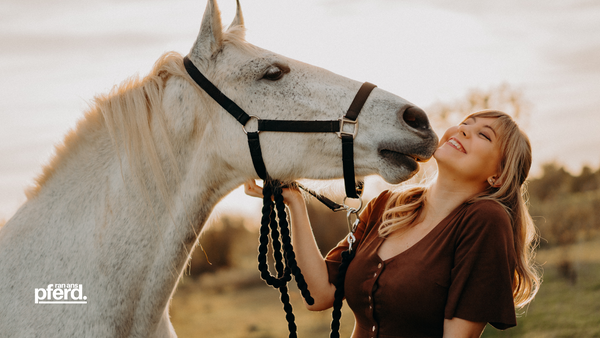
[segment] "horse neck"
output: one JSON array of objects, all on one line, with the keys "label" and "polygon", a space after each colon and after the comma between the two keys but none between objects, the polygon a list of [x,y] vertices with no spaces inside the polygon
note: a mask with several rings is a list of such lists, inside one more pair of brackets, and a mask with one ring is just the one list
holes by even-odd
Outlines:
[{"label": "horse neck", "polygon": [[[71,271],[69,277],[85,282],[86,276],[96,276],[108,273],[95,271],[99,268],[119,266],[119,271],[109,271],[106,279],[109,284],[119,285],[120,291],[109,293],[112,297],[124,297],[136,304],[133,321],[149,324],[158,322],[157,318],[164,315],[168,302],[201,230],[215,204],[224,196],[245,180],[222,160],[221,150],[215,147],[211,136],[202,131],[195,131],[194,141],[173,148],[178,174],[173,175],[167,168],[165,177],[168,188],[166,196],[151,184],[144,187],[138,187],[125,155],[114,148],[112,138],[106,125],[96,125],[92,128],[79,127],[79,138],[53,171],[52,177],[46,181],[36,196],[29,201],[26,212],[28,219],[44,219],[45,235],[67,233],[77,237],[73,249],[84,253],[79,259],[78,265],[87,267],[76,272]],[[161,152],[159,157],[167,162],[167,156]]]}]

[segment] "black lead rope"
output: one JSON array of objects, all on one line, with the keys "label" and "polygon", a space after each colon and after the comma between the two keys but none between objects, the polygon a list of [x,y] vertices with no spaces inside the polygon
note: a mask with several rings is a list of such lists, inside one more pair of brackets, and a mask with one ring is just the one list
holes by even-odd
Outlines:
[{"label": "black lead rope", "polygon": [[[264,182],[263,193],[263,204],[259,243],[258,267],[261,274],[261,278],[269,285],[279,290],[281,295],[280,299],[283,305],[290,334],[290,338],[297,337],[295,319],[290,301],[287,285],[293,275],[301,294],[309,305],[314,304],[314,300],[311,296],[306,283],[300,269],[297,265],[289,231],[289,225],[281,188],[287,187],[277,180],[268,180]],[[336,211],[347,210],[347,219],[350,232],[348,238],[349,248],[341,254],[342,260],[335,285],[336,289],[334,299],[330,338],[339,338],[341,311],[345,294],[344,282],[347,269],[355,254],[355,250],[352,246],[355,241],[354,233],[357,227],[359,220],[357,216],[362,206],[362,200],[358,209],[338,204],[295,183],[294,185],[333,203],[339,206]],[[267,258],[269,240],[270,239],[275,268],[277,275],[272,275],[268,269]],[[357,219],[352,223],[353,215]]]},{"label": "black lead rope", "polygon": [[334,297],[330,338],[339,338],[340,336],[339,332],[340,324],[340,320],[342,315],[341,310],[343,304],[343,300],[345,296],[345,286],[344,288],[345,277],[348,267],[355,255],[355,250],[350,248],[346,251],[343,251],[341,255],[342,259],[341,266],[340,264],[337,280],[335,284],[336,289]]},{"label": "black lead rope", "polygon": [[[296,337],[296,327],[288,292],[287,283],[294,277],[303,296],[308,304],[314,303],[300,270],[295,260],[283,198],[281,194],[282,185],[279,181],[271,180],[262,157],[259,136],[260,131],[283,132],[335,132],[342,141],[342,155],[345,189],[347,198],[360,198],[364,182],[355,180],[353,148],[353,142],[358,130],[357,117],[370,94],[376,86],[367,82],[362,84],[345,115],[337,120],[298,121],[278,120],[265,120],[249,115],[223,93],[198,70],[187,56],[182,60],[191,79],[239,122],[247,136],[251,157],[256,173],[265,181],[263,191],[264,196],[263,203],[258,261],[261,276],[267,283],[280,291],[291,337]],[[341,282],[337,282],[332,327],[332,337],[339,337],[339,322],[341,315],[341,304],[343,300],[343,277],[354,254],[350,240],[354,238],[353,232],[356,226],[353,226],[349,238],[350,250],[342,254],[342,264],[340,268]],[[349,223],[351,214],[357,215],[358,210],[338,204],[323,196],[301,187],[334,211],[347,210]],[[268,268],[266,255],[268,251],[269,236],[270,234],[277,275],[271,275]],[[258,130],[252,132],[246,131],[245,126],[253,117],[258,123]],[[345,124],[354,127],[344,128]]]},{"label": "black lead rope", "polygon": [[[297,265],[291,240],[285,207],[282,194],[282,184],[275,180],[268,180],[264,182],[263,193],[263,204],[259,243],[258,267],[261,274],[261,278],[268,284],[280,291],[280,299],[283,304],[289,331],[289,338],[297,337],[295,319],[290,301],[287,285],[293,274],[300,292],[309,305],[315,304],[311,296],[306,283],[300,269]],[[272,247],[275,268],[277,275],[273,275],[268,271],[267,257],[269,238],[269,233]]]},{"label": "black lead rope", "polygon": [[[346,207],[349,232],[347,239],[349,245],[347,250],[342,252],[341,255],[342,260],[338,270],[338,274],[337,279],[334,284],[336,288],[334,295],[331,329],[330,338],[339,338],[340,336],[339,332],[341,315],[341,309],[343,304],[343,300],[345,296],[345,277],[349,265],[355,256],[357,250],[352,246],[356,241],[354,234],[360,221],[358,217],[358,214],[362,208],[362,200],[360,200],[361,204],[357,209],[348,207]],[[353,223],[352,217],[356,217]]]}]

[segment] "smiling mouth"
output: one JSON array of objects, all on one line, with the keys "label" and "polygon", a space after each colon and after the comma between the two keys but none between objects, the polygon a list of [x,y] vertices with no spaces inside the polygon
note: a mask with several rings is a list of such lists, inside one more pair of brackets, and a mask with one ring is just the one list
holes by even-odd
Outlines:
[{"label": "smiling mouth", "polygon": [[422,161],[417,157],[401,153],[387,149],[383,149],[378,153],[385,159],[392,163],[396,166],[400,167],[404,167],[413,172],[417,171],[419,168],[418,162]]},{"label": "smiling mouth", "polygon": [[459,141],[453,138],[450,138],[446,143],[457,150],[466,154],[466,151],[462,145]]}]

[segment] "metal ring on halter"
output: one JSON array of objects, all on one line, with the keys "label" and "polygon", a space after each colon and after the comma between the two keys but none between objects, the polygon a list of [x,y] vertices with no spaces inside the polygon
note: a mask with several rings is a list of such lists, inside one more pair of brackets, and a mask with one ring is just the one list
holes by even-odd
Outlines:
[{"label": "metal ring on halter", "polygon": [[360,203],[358,208],[352,208],[346,205],[346,203],[345,203],[348,198],[346,195],[343,200],[342,205],[344,205],[345,209],[350,211],[351,210],[355,212],[356,213],[360,212],[363,206],[363,201],[361,197],[358,198],[358,199]]},{"label": "metal ring on halter", "polygon": [[[249,115],[250,119],[247,121],[246,125],[243,125],[242,128],[245,134],[248,134],[248,131],[246,130],[246,126],[253,118],[257,120],[257,121],[261,119],[260,118],[254,115]],[[256,132],[260,133],[260,129],[259,131],[257,126],[257,130]]]}]

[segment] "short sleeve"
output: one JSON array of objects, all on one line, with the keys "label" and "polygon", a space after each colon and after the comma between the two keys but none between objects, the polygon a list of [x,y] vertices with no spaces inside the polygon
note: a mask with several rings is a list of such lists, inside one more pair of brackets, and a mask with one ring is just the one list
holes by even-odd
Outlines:
[{"label": "short sleeve", "polygon": [[[380,212],[373,212],[384,207],[387,202],[390,192],[386,190],[377,197],[371,200],[365,207],[359,216],[359,223],[354,234],[356,239],[355,246],[358,248],[365,236],[365,231],[367,230],[368,226],[378,222],[380,216]],[[325,259],[329,277],[329,282],[334,285],[337,280],[338,271],[341,264],[341,256],[342,252],[348,250],[349,246],[346,235],[334,248],[330,250]]]},{"label": "short sleeve", "polygon": [[498,329],[505,329],[516,325],[516,320],[512,289],[516,256],[514,248],[511,223],[508,215],[500,205],[492,201],[481,201],[470,205],[456,240],[454,263],[451,273],[451,279],[445,311],[445,318],[450,319],[455,317],[476,322],[486,322]]}]

